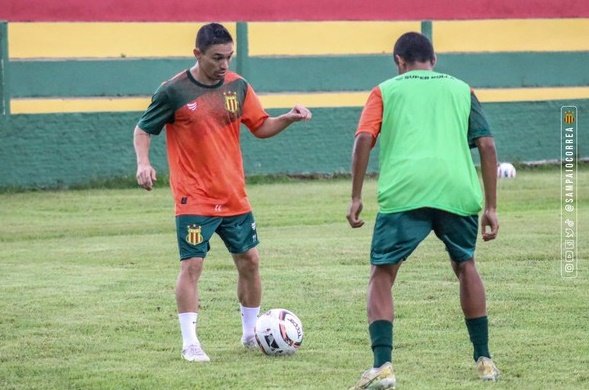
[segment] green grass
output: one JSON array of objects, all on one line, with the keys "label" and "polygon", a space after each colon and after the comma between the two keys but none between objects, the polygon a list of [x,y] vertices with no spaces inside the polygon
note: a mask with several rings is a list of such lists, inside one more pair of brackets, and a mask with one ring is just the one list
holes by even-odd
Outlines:
[{"label": "green grass", "polygon": [[[210,364],[189,364],[180,359],[180,338],[173,295],[178,266],[172,203],[168,188],[160,187],[150,193],[137,189],[110,189],[0,194],[0,389],[195,389],[229,388],[252,389],[340,389],[349,387],[372,362],[367,333],[365,302],[370,238],[376,210],[374,180],[365,184],[365,227],[352,231],[345,222],[350,180],[319,180],[250,184],[249,189],[261,237],[262,273],[264,288],[263,308],[284,307],[293,310],[303,321],[305,337],[301,350],[291,357],[271,358],[240,348],[241,327],[235,289],[236,271],[220,239],[214,238],[201,283],[202,308],[199,320],[199,337],[212,360]],[[499,183],[501,235],[495,242],[478,244],[478,267],[486,283],[490,321],[490,346],[503,377],[497,384],[480,383],[474,373],[470,345],[459,306],[457,285],[441,243],[431,235],[401,269],[395,289],[397,319],[395,323],[395,366],[400,389],[483,389],[589,388],[589,283],[584,236],[589,216],[589,170],[583,168],[579,174],[579,278],[565,281],[560,275],[560,176],[557,169],[523,170],[516,180]]]}]

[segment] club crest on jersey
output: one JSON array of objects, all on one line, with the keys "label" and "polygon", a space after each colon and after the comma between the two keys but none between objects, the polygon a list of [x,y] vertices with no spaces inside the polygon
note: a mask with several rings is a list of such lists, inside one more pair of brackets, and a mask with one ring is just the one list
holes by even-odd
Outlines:
[{"label": "club crest on jersey", "polygon": [[200,244],[203,240],[203,239],[201,231],[202,230],[201,226],[196,225],[192,224],[194,225],[188,225],[187,228],[188,232],[186,237],[186,241],[190,244],[194,246]]},{"label": "club crest on jersey", "polygon": [[225,100],[225,107],[227,111],[234,114],[238,112],[239,108],[239,103],[238,101],[236,92],[229,91],[223,93]]}]

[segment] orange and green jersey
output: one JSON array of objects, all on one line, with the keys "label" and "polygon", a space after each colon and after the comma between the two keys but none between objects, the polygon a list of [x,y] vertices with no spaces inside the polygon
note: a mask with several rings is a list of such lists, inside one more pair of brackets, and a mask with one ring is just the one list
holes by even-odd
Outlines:
[{"label": "orange and green jersey", "polygon": [[136,125],[149,134],[159,134],[165,125],[166,131],[166,138],[171,187],[175,201],[177,215],[230,216],[251,212],[251,207],[246,193],[242,155],[240,145],[240,124],[244,123],[252,132],[256,131],[268,117],[252,87],[243,78],[232,72],[228,72],[224,80],[215,85],[210,86],[199,83],[188,69],[163,83],[154,94],[150,105]]},{"label": "orange and green jersey", "polygon": [[380,135],[378,198],[380,213],[392,213],[427,207],[439,209],[463,216],[475,214],[481,210],[482,195],[479,181],[470,152],[477,138],[491,136],[490,129],[477,98],[466,83],[449,75],[426,70],[414,70],[385,81],[373,89],[363,110],[357,131],[371,134],[374,142]]}]

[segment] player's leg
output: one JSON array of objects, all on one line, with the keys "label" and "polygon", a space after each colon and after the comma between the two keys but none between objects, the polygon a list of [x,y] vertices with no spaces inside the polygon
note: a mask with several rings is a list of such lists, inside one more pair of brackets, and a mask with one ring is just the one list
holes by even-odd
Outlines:
[{"label": "player's leg", "polygon": [[202,350],[197,336],[196,329],[198,314],[198,304],[199,300],[198,289],[198,281],[202,272],[204,259],[199,257],[186,259],[181,261],[180,268],[176,283],[176,299],[183,344],[182,355],[186,360],[204,362],[209,360],[208,356]]},{"label": "player's leg", "polygon": [[252,248],[243,253],[232,254],[238,273],[237,292],[237,296],[240,304],[246,307],[260,307],[262,290],[259,269],[259,264],[260,260],[257,248]]},{"label": "player's leg", "polygon": [[392,361],[393,334],[392,329],[394,318],[394,300],[392,290],[397,273],[402,263],[401,261],[391,265],[372,265],[367,294],[367,312],[369,327],[369,331],[374,358],[373,367],[380,367],[384,364]]},{"label": "player's leg", "polygon": [[488,321],[486,305],[485,287],[476,267],[474,256],[478,226],[478,219],[476,215],[465,217],[442,211],[438,211],[434,224],[434,230],[436,234],[445,244],[451,259],[451,265],[459,283],[460,301],[470,339],[473,346],[473,356],[482,379],[487,380],[496,380],[500,374],[491,359],[488,343]]},{"label": "player's leg", "polygon": [[[431,232],[432,226],[430,213],[429,209],[418,209],[404,212],[385,214],[379,213],[376,219],[371,248],[371,274],[368,289],[368,311],[369,329],[375,329],[371,332],[372,345],[374,356],[374,367],[378,367],[387,361],[391,361],[392,355],[392,325],[394,317],[393,296],[392,289],[399,267],[417,247],[422,240]],[[388,353],[384,353],[380,348],[386,348],[385,343],[390,347]],[[387,339],[382,339],[381,334],[391,334]]]},{"label": "player's leg", "polygon": [[488,345],[488,319],[486,309],[486,302],[484,285],[476,268],[474,259],[459,262],[451,260],[452,267],[459,281],[460,301],[469,335],[473,346],[473,357],[476,362],[482,356],[491,358]]},{"label": "player's leg", "polygon": [[254,332],[255,324],[260,310],[262,287],[259,269],[260,257],[256,247],[259,242],[254,218],[252,212],[246,214],[225,218],[217,230],[232,256],[238,272],[237,295],[240,305],[242,324],[242,344],[247,348],[256,348]]},{"label": "player's leg", "polygon": [[396,385],[396,379],[392,363],[393,333],[394,305],[392,293],[392,288],[398,271],[402,263],[401,261],[394,264],[372,265],[367,292],[367,307],[368,327],[373,355],[373,367],[365,371],[358,382],[351,388],[355,390],[372,388],[385,389],[394,389]]},{"label": "player's leg", "polygon": [[473,346],[473,357],[476,363],[476,367],[480,378],[486,381],[495,381],[500,377],[500,372],[492,361],[489,349],[488,324],[488,318],[486,310],[486,302],[484,285],[475,265],[474,259],[460,262],[451,261],[452,267],[459,281],[460,287],[460,300],[462,309],[465,317],[465,321],[471,342]]},{"label": "player's leg", "polygon": [[203,270],[205,256],[210,248],[209,241],[220,220],[215,218],[194,216],[180,216],[176,218],[178,242],[181,262],[176,284],[176,300],[183,344],[182,355],[187,361],[205,362],[211,359],[202,351],[196,330],[199,308],[199,296],[198,283]]},{"label": "player's leg", "polygon": [[204,266],[204,259],[201,257],[193,257],[181,261],[178,275],[176,283],[176,297],[178,313],[198,312],[198,304],[199,300],[198,289],[198,282]]},{"label": "player's leg", "polygon": [[460,301],[465,318],[469,319],[482,317],[487,315],[486,308],[486,301],[484,284],[476,268],[474,258],[468,260],[459,262],[451,260],[452,267],[459,281]]},{"label": "player's leg", "polygon": [[259,270],[259,253],[257,248],[250,248],[247,252],[240,254],[233,254],[233,258],[238,272],[237,295],[240,303],[240,307],[242,323],[242,337],[241,342],[247,348],[256,348],[254,329],[260,310],[262,291],[261,280]]},{"label": "player's leg", "polygon": [[374,388],[387,389],[394,389],[396,380],[392,364],[393,338],[394,303],[392,289],[399,269],[404,260],[410,255],[431,230],[431,223],[429,213],[425,208],[411,211],[388,214],[378,214],[375,223],[371,251],[371,273],[368,286],[367,299],[367,313],[369,325],[369,332],[374,360],[372,369],[367,370],[353,388],[358,389]]}]

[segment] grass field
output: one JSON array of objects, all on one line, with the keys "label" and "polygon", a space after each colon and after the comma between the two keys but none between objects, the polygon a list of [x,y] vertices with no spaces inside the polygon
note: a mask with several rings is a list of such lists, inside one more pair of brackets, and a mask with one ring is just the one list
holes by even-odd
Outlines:
[{"label": "grass field", "polygon": [[[235,290],[236,273],[221,240],[214,238],[202,279],[199,336],[212,361],[208,364],[190,364],[180,359],[180,339],[174,297],[174,287],[178,266],[170,190],[162,186],[149,193],[138,189],[10,193],[0,194],[0,389],[347,389],[372,362],[364,310],[371,230],[376,210],[374,180],[365,184],[365,227],[352,231],[345,220],[350,184],[347,180],[321,180],[249,185],[249,193],[258,223],[264,287],[263,309],[286,306],[303,320],[306,335],[301,350],[292,357],[272,358],[241,348],[239,311]],[[399,389],[536,389],[543,388],[574,389],[589,388],[589,274],[586,242],[589,225],[589,169],[583,168],[578,177],[580,253],[578,278],[566,281],[560,277],[560,190],[558,170],[519,171],[518,179],[499,183],[501,234],[495,242],[478,244],[478,265],[487,287],[491,351],[504,376],[495,384],[479,382],[473,369],[472,352],[458,302],[458,287],[441,244],[431,235],[401,269],[395,291],[397,310],[394,357]]]}]

